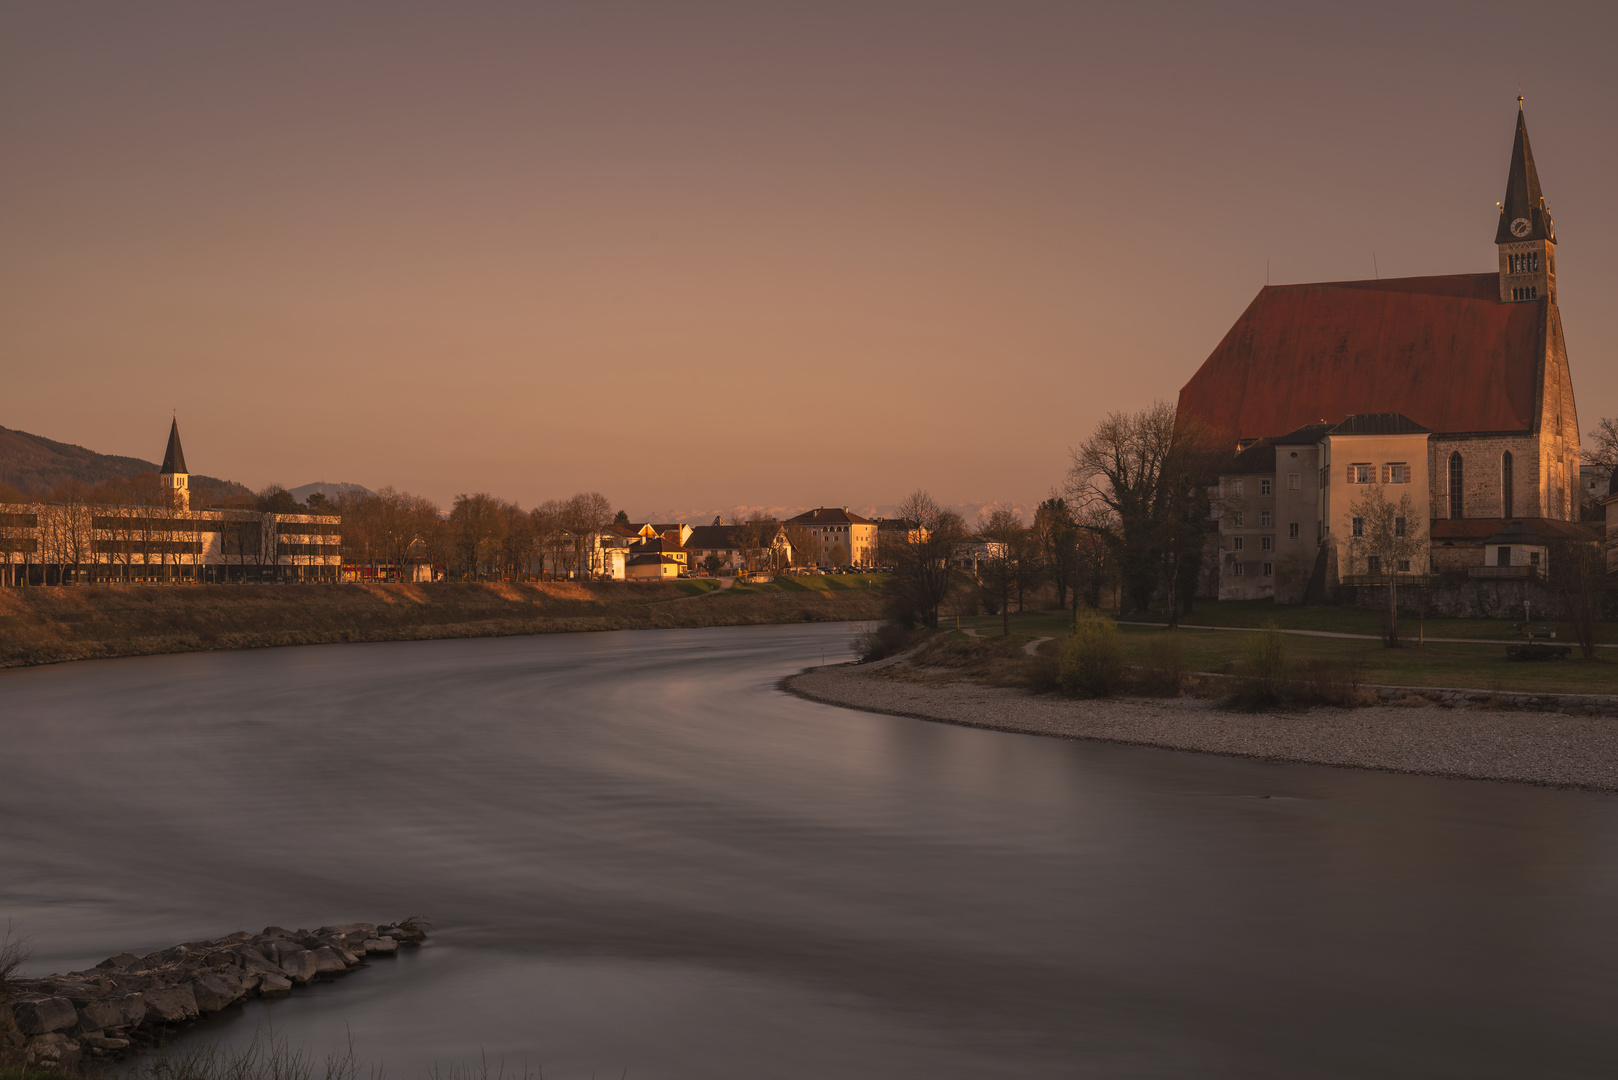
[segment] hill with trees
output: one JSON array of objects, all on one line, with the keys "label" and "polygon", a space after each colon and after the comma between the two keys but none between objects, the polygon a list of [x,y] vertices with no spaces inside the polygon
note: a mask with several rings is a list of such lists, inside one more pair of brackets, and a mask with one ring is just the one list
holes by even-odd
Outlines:
[{"label": "hill with trees", "polygon": [[[110,480],[157,472],[159,464],[138,458],[98,453],[80,446],[59,442],[25,432],[0,427],[0,492],[9,487],[13,494],[28,498],[45,497],[67,482],[77,482],[92,487]],[[229,480],[196,474],[190,478],[193,489],[210,489],[224,496],[253,494],[246,486]]]}]

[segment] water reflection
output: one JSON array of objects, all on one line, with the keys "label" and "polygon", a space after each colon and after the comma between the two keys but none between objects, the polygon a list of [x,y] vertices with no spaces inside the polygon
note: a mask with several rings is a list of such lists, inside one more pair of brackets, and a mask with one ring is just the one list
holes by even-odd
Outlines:
[{"label": "water reflection", "polygon": [[[0,674],[6,749],[0,757],[0,911],[25,923],[46,971],[238,929],[429,913],[440,927],[429,948],[274,1007],[278,1028],[317,1047],[347,1042],[400,1077],[485,1050],[558,1077],[596,1074],[664,1077],[1609,1075],[1618,954],[1618,800],[1605,796],[1311,768],[1004,735],[821,707],[773,691],[779,675],[841,648],[847,630],[823,625],[315,648],[92,663]],[[213,1021],[204,1035],[245,1039],[267,1011],[259,1006]]]}]

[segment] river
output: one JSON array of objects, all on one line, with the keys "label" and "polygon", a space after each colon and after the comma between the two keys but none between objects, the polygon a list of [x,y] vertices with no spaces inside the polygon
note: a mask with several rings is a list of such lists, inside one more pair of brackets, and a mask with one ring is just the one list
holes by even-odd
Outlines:
[{"label": "river", "polygon": [[437,929],[426,947],[269,1007],[260,1002],[208,1021],[187,1038],[241,1042],[263,1023],[317,1053],[346,1044],[399,1080],[480,1057],[547,1077],[655,1078],[1613,1076],[1618,1066],[1618,797],[1517,786],[1279,764],[988,732],[825,707],[778,692],[775,681],[807,664],[846,658],[848,627],[820,625],[621,633],[297,648],[100,661],[0,672],[0,913],[32,938],[39,973],[239,930],[429,915]]}]

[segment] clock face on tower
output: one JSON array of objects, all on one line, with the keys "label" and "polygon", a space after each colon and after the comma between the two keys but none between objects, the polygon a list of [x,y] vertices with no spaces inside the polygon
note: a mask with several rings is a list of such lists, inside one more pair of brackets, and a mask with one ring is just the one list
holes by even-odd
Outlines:
[{"label": "clock face on tower", "polygon": [[1517,218],[1511,222],[1510,229],[1512,235],[1520,238],[1528,235],[1531,230],[1531,225],[1527,218]]}]

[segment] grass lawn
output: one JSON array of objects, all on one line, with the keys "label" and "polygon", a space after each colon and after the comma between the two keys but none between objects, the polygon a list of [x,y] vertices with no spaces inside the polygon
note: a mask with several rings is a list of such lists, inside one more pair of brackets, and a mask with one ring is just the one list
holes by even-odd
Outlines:
[{"label": "grass lawn", "polygon": [[[1601,649],[1595,661],[1581,659],[1576,644],[1569,660],[1537,663],[1507,662],[1503,645],[1488,643],[1414,643],[1415,622],[1409,622],[1412,641],[1400,649],[1385,649],[1379,641],[1286,635],[1287,658],[1299,666],[1316,658],[1362,664],[1362,682],[1373,684],[1536,692],[1618,694],[1618,649]],[[1214,604],[1199,604],[1191,623],[1237,627],[1261,625],[1276,614],[1302,617],[1274,620],[1283,628],[1327,630],[1350,633],[1375,633],[1375,612],[1334,608],[1290,608],[1248,603]],[[1187,667],[1202,672],[1225,672],[1244,657],[1251,634],[1217,630],[1179,630]],[[1492,620],[1429,620],[1426,625],[1428,636],[1515,639],[1512,623]],[[1025,641],[1045,636],[1060,638],[1068,632],[1070,617],[1060,612],[1031,612],[1011,617],[1012,635]],[[1144,662],[1148,644],[1166,632],[1149,626],[1121,626],[1132,663]],[[996,615],[961,619],[961,626],[975,628],[981,637],[992,638],[1001,634],[1001,619]],[[1566,627],[1560,628],[1558,643],[1571,644]],[[954,619],[944,619],[941,626],[953,631]],[[1356,621],[1362,616],[1370,616],[1369,624]]]}]

